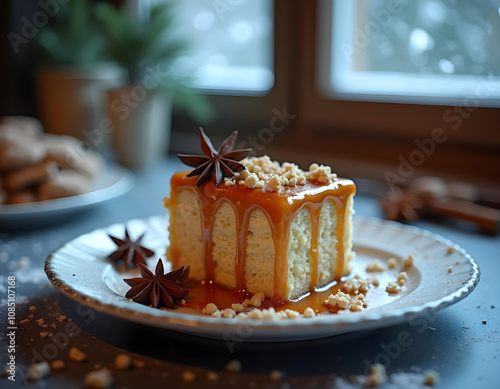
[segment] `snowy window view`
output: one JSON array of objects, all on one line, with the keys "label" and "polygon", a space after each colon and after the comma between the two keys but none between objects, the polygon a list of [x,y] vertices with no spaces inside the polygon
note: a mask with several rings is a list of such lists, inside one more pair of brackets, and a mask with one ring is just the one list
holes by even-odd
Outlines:
[{"label": "snowy window view", "polygon": [[481,105],[499,105],[500,91],[500,0],[373,0],[369,1],[361,0],[345,1],[333,0],[331,40],[330,89],[339,94],[351,95],[352,99],[447,104],[461,99],[474,98]]},{"label": "snowy window view", "polygon": [[176,21],[179,26],[179,32],[190,41],[190,49],[188,54],[177,59],[173,65],[173,70],[178,73],[194,74],[194,87],[218,93],[243,94],[265,94],[274,86],[273,34],[273,12],[274,2],[270,0],[233,0],[229,1],[183,0],[176,1],[177,7]]}]

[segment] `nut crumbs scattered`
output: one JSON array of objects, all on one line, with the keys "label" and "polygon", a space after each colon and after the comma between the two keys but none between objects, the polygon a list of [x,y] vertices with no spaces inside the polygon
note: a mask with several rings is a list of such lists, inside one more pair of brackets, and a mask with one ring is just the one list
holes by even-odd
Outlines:
[{"label": "nut crumbs scattered", "polygon": [[406,272],[400,272],[397,277],[397,284],[401,286],[405,285],[408,279],[408,276]]},{"label": "nut crumbs scattered", "polygon": [[390,282],[386,287],[386,291],[391,294],[396,294],[401,292],[401,286],[394,282]]},{"label": "nut crumbs scattered", "polygon": [[346,309],[348,305],[351,300],[351,296],[348,294],[341,291],[338,291],[335,295],[331,294],[329,296],[325,301],[324,304],[333,307],[337,306],[342,309]]},{"label": "nut crumbs scattered", "polygon": [[391,269],[395,268],[395,267],[397,263],[397,259],[395,258],[389,258],[387,262],[388,262],[388,268]]},{"label": "nut crumbs scattered", "polygon": [[366,271],[369,272],[381,272],[385,270],[385,268],[383,264],[379,259],[375,259],[366,266]]},{"label": "nut crumbs scattered", "polygon": [[403,261],[403,266],[405,269],[413,266],[413,259],[412,255],[410,255],[405,259]]}]

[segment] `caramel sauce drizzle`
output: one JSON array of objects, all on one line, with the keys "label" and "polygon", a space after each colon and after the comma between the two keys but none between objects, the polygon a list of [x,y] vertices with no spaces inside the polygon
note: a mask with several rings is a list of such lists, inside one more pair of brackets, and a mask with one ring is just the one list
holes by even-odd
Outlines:
[{"label": "caramel sauce drizzle", "polygon": [[[341,279],[344,267],[344,230],[346,207],[349,196],[355,193],[355,186],[350,180],[338,179],[328,185],[317,185],[309,183],[303,186],[287,187],[279,192],[268,192],[239,186],[227,187],[223,185],[216,187],[214,182],[210,182],[199,188],[195,187],[196,177],[186,178],[186,172],[178,172],[171,179],[172,196],[164,204],[169,208],[175,208],[177,201],[177,194],[184,189],[194,190],[199,205],[204,244],[205,270],[205,281],[211,284],[215,279],[215,268],[212,256],[213,249],[212,232],[216,213],[222,201],[228,201],[234,209],[236,216],[236,228],[238,241],[235,268],[237,291],[245,291],[245,270],[246,244],[250,215],[256,208],[260,208],[267,217],[275,244],[274,283],[274,302],[287,302],[288,272],[287,258],[290,224],[301,209],[305,206],[311,216],[311,229],[310,272],[311,276],[310,291],[315,291],[319,277],[319,233],[321,208],[325,201],[333,200],[337,213],[337,259],[334,271],[335,279]],[[171,244],[168,253],[174,267],[179,267],[179,257],[172,227],[175,223],[175,212],[171,212],[170,233]]]}]

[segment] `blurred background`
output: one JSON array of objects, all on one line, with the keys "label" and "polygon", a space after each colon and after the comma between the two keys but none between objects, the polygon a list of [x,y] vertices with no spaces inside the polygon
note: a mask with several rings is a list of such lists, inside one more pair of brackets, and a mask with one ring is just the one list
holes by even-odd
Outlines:
[{"label": "blurred background", "polygon": [[[84,144],[135,169],[148,169],[162,154],[199,151],[197,128],[203,126],[216,145],[235,128],[239,131],[239,147],[253,147],[255,154],[268,154],[279,161],[291,160],[306,168],[311,161],[329,164],[342,175],[403,184],[408,175],[437,175],[487,186],[500,185],[500,0],[352,0],[295,0],[115,0],[111,1],[47,0],[7,0],[1,2],[0,91],[0,116],[25,115],[40,118],[47,132],[72,135],[82,140]],[[152,158],[129,158],[143,151]]]}]

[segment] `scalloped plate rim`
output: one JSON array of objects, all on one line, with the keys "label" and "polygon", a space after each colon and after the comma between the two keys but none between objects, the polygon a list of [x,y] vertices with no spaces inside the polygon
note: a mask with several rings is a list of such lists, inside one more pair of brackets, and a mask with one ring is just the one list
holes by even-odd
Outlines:
[{"label": "scalloped plate rim", "polygon": [[[104,302],[75,290],[71,284],[60,278],[53,268],[53,262],[64,248],[85,235],[107,230],[130,223],[151,223],[164,220],[166,229],[168,219],[163,216],[155,216],[145,219],[135,219],[94,230],[63,244],[49,255],[45,264],[45,271],[50,282],[58,289],[70,298],[98,311],[138,323],[204,337],[221,339],[221,333],[232,334],[242,324],[253,326],[254,332],[246,341],[280,341],[310,339],[336,335],[358,330],[366,330],[399,324],[416,314],[422,315],[429,311],[440,310],[465,298],[474,290],[480,280],[480,271],[478,265],[463,248],[442,236],[417,227],[371,217],[363,217],[355,216],[355,224],[369,224],[384,228],[393,228],[400,231],[423,236],[455,249],[470,266],[470,277],[463,282],[462,286],[435,300],[420,305],[394,309],[387,312],[373,312],[369,310],[352,314],[319,316],[313,319],[301,318],[291,320],[269,321],[244,321],[160,310],[138,304],[117,295],[112,297],[117,301]],[[120,305],[124,302],[131,305],[126,308]]]}]

